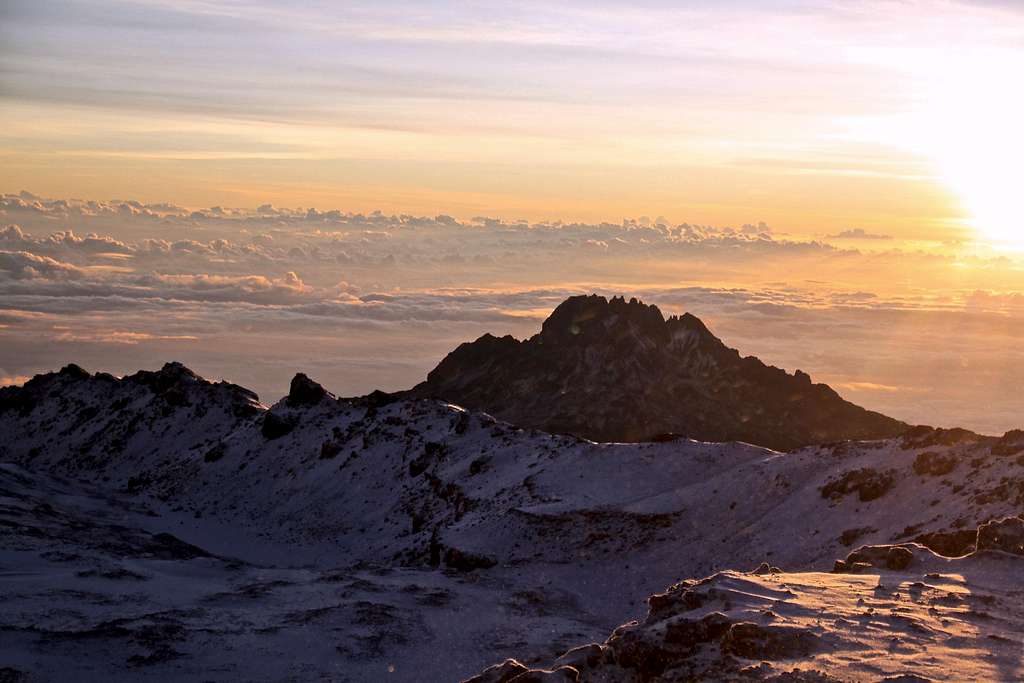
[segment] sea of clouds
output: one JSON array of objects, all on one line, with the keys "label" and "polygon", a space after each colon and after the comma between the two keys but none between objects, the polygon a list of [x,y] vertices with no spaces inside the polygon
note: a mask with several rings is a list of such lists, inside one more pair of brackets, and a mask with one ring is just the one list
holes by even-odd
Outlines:
[{"label": "sea of clouds", "polygon": [[862,252],[848,247],[842,232],[823,242],[792,240],[761,223],[723,229],[645,219],[599,224],[528,223],[344,212],[277,208],[188,210],[174,205],[46,199],[24,192],[0,196],[0,383],[13,383],[73,361],[89,369],[124,373],[178,359],[208,378],[223,378],[254,388],[267,403],[282,396],[293,373],[303,370],[342,396],[412,387],[452,348],[485,332],[526,337],[536,333],[545,315],[569,294],[593,292],[637,296],[669,313],[694,312],[731,346],[790,370],[801,368],[854,401],[906,420],[996,432],[1024,425],[1024,400],[1016,389],[1024,382],[1024,270],[1016,257],[915,251],[893,240],[874,240],[885,248]]}]

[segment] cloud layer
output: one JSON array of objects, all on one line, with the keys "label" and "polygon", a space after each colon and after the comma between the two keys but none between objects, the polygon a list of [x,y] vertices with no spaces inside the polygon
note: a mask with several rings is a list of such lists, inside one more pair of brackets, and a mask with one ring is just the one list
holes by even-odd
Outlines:
[{"label": "cloud layer", "polygon": [[762,224],[723,228],[641,219],[614,224],[510,223],[484,218],[461,222],[446,216],[425,217],[273,208],[188,210],[165,204],[52,200],[25,193],[0,197],[0,281],[0,375],[11,381],[73,361],[92,368],[124,373],[179,358],[203,373],[250,385],[271,401],[284,392],[292,373],[303,369],[343,395],[412,386],[454,345],[487,332],[528,337],[564,296],[584,292],[636,295],[670,313],[693,311],[730,345],[791,370],[800,368],[859,402],[909,420],[1000,431],[1017,425],[1023,405],[1012,387],[1024,380],[1024,268],[1014,257],[951,257],[896,248],[863,252],[825,242],[791,240]]}]

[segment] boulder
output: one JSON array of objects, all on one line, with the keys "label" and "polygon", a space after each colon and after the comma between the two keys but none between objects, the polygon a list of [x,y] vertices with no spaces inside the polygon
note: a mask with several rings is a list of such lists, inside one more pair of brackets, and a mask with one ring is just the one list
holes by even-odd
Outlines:
[{"label": "boulder", "polygon": [[507,683],[517,676],[530,670],[527,667],[516,660],[509,658],[499,664],[489,667],[479,674],[469,679],[464,680],[462,683]]},{"label": "boulder", "polygon": [[565,666],[569,666],[578,670],[582,670],[594,667],[603,661],[606,649],[596,643],[590,643],[590,644],[577,647],[570,650],[559,657],[555,662],[556,667]]},{"label": "boulder", "polygon": [[289,393],[287,397],[287,404],[292,407],[317,404],[329,394],[320,384],[312,380],[303,373],[297,373],[291,381],[290,386]]},{"label": "boulder", "polygon": [[902,448],[906,450],[917,448],[923,448],[941,446],[951,446],[966,442],[976,441],[980,438],[978,434],[962,428],[936,428],[926,425],[919,425],[905,432],[902,438]]},{"label": "boulder", "polygon": [[919,535],[913,539],[914,542],[923,545],[938,554],[947,557],[960,557],[974,552],[977,535],[977,529],[957,529],[955,530],[931,532]]},{"label": "boulder", "polygon": [[262,435],[269,440],[280,438],[290,433],[296,427],[296,422],[293,418],[281,416],[269,410],[264,416],[263,422],[261,428]]},{"label": "boulder", "polygon": [[509,683],[575,683],[580,680],[578,671],[574,668],[570,666],[561,666],[552,670],[541,670],[537,669],[524,672],[510,679]]},{"label": "boulder", "polygon": [[1017,517],[1010,517],[999,520],[993,520],[982,525],[978,528],[976,545],[977,551],[995,550],[1024,556],[1024,519]]},{"label": "boulder", "polygon": [[722,639],[722,652],[749,659],[769,661],[809,656],[819,648],[820,640],[814,633],[802,628],[786,626],[764,626],[751,622],[734,623]]},{"label": "boulder", "polygon": [[895,483],[896,471],[891,469],[880,471],[870,468],[862,468],[846,472],[836,479],[830,481],[819,490],[823,498],[838,500],[850,493],[857,493],[860,501],[867,502],[880,498],[890,490]]},{"label": "boulder", "polygon": [[444,555],[444,562],[445,566],[460,572],[466,572],[481,569],[487,569],[494,566],[498,563],[495,559],[482,555],[460,550],[455,548],[447,548]]},{"label": "boulder", "polygon": [[681,646],[689,650],[696,648],[699,644],[718,639],[728,632],[732,624],[728,617],[720,612],[712,612],[699,619],[683,619],[670,622],[666,627],[664,639],[666,643]]},{"label": "boulder", "polygon": [[952,472],[958,466],[958,460],[954,455],[947,453],[942,453],[931,451],[927,451],[916,456],[913,467],[915,473],[922,476],[943,476]]},{"label": "boulder", "polygon": [[1024,451],[1024,431],[1020,430],[1009,430],[998,441],[991,446],[991,454],[999,456],[1010,456],[1015,455]]},{"label": "boulder", "polygon": [[892,545],[880,545],[878,546],[864,546],[850,553],[847,558],[836,562],[833,573],[853,573],[866,565],[871,568],[900,571],[909,567],[913,560],[913,552],[909,547]]}]

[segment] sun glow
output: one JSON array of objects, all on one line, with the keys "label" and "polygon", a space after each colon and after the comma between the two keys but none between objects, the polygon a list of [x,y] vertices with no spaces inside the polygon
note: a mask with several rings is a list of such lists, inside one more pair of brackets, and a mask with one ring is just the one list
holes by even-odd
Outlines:
[{"label": "sun glow", "polygon": [[1018,58],[998,54],[959,61],[934,72],[926,110],[920,118],[923,152],[935,160],[944,180],[957,195],[969,216],[970,224],[983,238],[999,247],[1024,249],[1024,222],[1021,218],[1022,180],[1024,176],[1024,92],[1019,88],[1013,75],[1024,73],[1024,62]]},{"label": "sun glow", "polygon": [[867,49],[856,52],[856,59],[878,67],[895,65],[901,76],[890,84],[898,93],[900,81],[904,84],[903,94],[894,97],[901,111],[848,119],[849,131],[853,138],[909,151],[929,168],[929,176],[942,183],[961,205],[961,223],[974,231],[978,241],[999,249],[1024,250],[1024,214],[1020,206],[1024,173],[1024,90],[1018,87],[1019,74],[1024,73],[1024,57],[1006,49],[955,49],[945,46],[938,48]]}]

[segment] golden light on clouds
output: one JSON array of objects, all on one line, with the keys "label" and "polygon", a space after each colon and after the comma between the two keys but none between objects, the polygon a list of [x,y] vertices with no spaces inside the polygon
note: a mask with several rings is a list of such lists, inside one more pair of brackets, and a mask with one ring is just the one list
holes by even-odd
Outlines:
[{"label": "golden light on clouds", "polygon": [[644,215],[722,226],[765,221],[781,231],[816,238],[855,229],[935,245],[968,239],[973,225],[996,242],[1015,242],[1013,176],[1020,149],[1021,96],[1014,86],[1020,65],[1021,15],[1009,5],[953,2],[849,3],[738,2],[712,6],[655,2],[639,7],[622,3],[437,7],[428,14],[400,1],[383,7],[353,3],[305,7],[276,2],[130,3],[131,21],[121,0],[100,0],[87,8],[16,2],[0,31],[6,67],[0,78],[0,186],[51,196],[173,201],[188,207],[274,205],[539,220],[613,221]]}]

